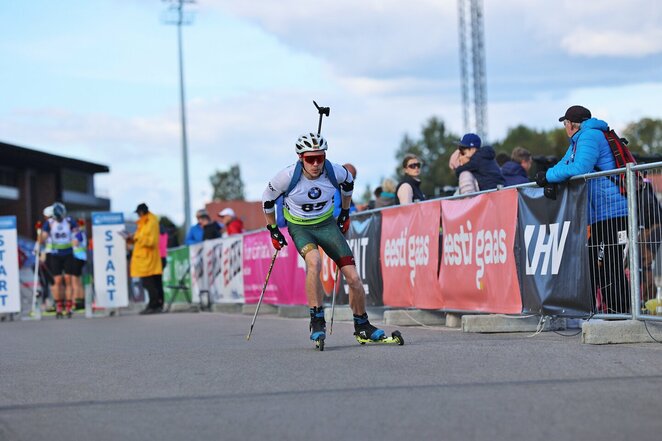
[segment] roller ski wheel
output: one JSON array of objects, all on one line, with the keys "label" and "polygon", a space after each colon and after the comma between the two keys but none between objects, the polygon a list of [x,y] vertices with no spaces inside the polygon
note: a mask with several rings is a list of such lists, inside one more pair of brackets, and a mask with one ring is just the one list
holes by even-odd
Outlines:
[{"label": "roller ski wheel", "polygon": [[395,330],[390,337],[383,335],[377,339],[366,338],[359,334],[360,333],[355,333],[356,340],[362,345],[369,344],[396,344],[401,346],[404,345],[404,339],[399,331]]}]

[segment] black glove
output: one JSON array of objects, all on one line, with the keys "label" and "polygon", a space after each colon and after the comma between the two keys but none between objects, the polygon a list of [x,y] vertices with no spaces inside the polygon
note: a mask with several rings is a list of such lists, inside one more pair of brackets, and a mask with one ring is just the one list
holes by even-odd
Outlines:
[{"label": "black glove", "polygon": [[344,234],[348,231],[350,224],[350,222],[349,209],[341,209],[341,210],[337,219],[337,224],[341,232]]},{"label": "black glove", "polygon": [[279,229],[277,225],[267,225],[267,228],[270,233],[272,241],[272,244],[276,250],[280,250],[282,247],[287,245],[287,241]]},{"label": "black glove", "polygon": [[540,187],[544,187],[548,185],[548,182],[546,176],[546,171],[538,171],[535,176],[535,180],[536,184]]},{"label": "black glove", "polygon": [[544,196],[552,200],[556,200],[557,196],[557,184],[547,184],[544,188]]}]

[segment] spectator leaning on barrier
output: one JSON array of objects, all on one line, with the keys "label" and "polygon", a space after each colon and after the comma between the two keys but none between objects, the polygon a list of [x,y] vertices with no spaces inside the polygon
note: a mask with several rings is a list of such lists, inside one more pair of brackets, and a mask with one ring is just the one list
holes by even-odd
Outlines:
[{"label": "spectator leaning on barrier", "polygon": [[[479,191],[479,185],[472,172],[466,170],[459,174],[458,179],[458,187],[457,194],[467,194],[477,192]],[[454,171],[461,165],[460,158],[462,155],[461,151],[458,148],[451,156],[449,159],[449,168]]]},{"label": "spectator leaning on barrier", "polygon": [[409,153],[404,156],[402,163],[402,169],[404,176],[396,188],[397,202],[402,205],[425,200],[426,198],[420,188],[420,176],[422,165],[422,161],[414,154]]},{"label": "spectator leaning on barrier", "polygon": [[[591,278],[596,294],[600,290],[602,298],[610,313],[627,313],[630,309],[630,296],[623,263],[625,238],[627,237],[627,202],[624,196],[620,193],[617,182],[618,176],[608,176],[588,180],[589,225],[589,251]],[[571,177],[598,171],[608,171],[616,168],[612,152],[603,132],[608,129],[607,123],[592,117],[591,112],[584,107],[576,105],[570,107],[558,120],[563,123],[567,135],[570,139],[570,144],[564,157],[554,166],[546,171],[536,173],[536,183],[542,187],[567,181]]]},{"label": "spectator leaning on barrier", "polygon": [[136,232],[126,240],[134,245],[131,259],[130,270],[131,277],[137,277],[141,279],[141,283],[149,295],[149,304],[140,314],[150,314],[162,312],[164,297],[162,278],[162,266],[159,248],[160,237],[158,219],[154,214],[150,213],[148,207],[145,203],[140,203],[135,211],[139,215]]},{"label": "spectator leaning on barrier", "polygon": [[[309,133],[298,138],[295,148],[299,161],[277,173],[269,182],[262,196],[264,212],[274,248],[279,250],[288,243],[276,224],[275,203],[277,198],[286,193],[295,174],[299,176],[294,187],[284,198],[284,214],[288,222],[288,231],[299,253],[304,259],[306,266],[306,294],[310,312],[310,339],[318,342],[325,339],[326,326],[322,294],[318,288],[320,284],[321,261],[320,248],[337,264],[349,288],[349,303],[354,315],[355,334],[367,339],[377,340],[384,337],[384,332],[371,325],[366,312],[366,297],[362,281],[358,274],[353,254],[343,234],[348,231],[350,222],[349,209],[354,184],[353,177],[344,167],[326,160],[327,141],[320,135]],[[329,175],[332,171],[342,192],[342,208],[338,219],[333,218],[333,198],[336,189]]]},{"label": "spectator leaning on barrier", "polygon": [[504,163],[501,169],[505,181],[505,185],[508,186],[529,183],[530,181],[528,173],[531,168],[533,161],[531,153],[527,150],[521,147],[515,147],[512,152],[510,160]]},{"label": "spectator leaning on barrier", "polygon": [[495,150],[490,146],[481,146],[481,138],[477,135],[472,133],[468,133],[463,136],[458,145],[461,154],[458,159],[461,164],[454,170],[458,177],[465,171],[470,171],[473,175],[478,183],[479,189],[483,191],[496,188],[500,185],[504,185],[505,183],[501,170],[495,160]]},{"label": "spectator leaning on barrier", "polygon": [[226,237],[226,236],[240,234],[244,232],[243,221],[237,217],[233,209],[228,207],[220,211],[219,214],[224,225],[224,230],[223,236]]},{"label": "spectator leaning on barrier", "polygon": [[[207,210],[201,209],[196,212],[196,217],[199,222],[190,227],[185,239],[185,245],[191,245],[202,242],[205,238],[204,227],[212,222]],[[215,237],[220,237],[220,226],[213,222],[217,227],[219,234]]]}]

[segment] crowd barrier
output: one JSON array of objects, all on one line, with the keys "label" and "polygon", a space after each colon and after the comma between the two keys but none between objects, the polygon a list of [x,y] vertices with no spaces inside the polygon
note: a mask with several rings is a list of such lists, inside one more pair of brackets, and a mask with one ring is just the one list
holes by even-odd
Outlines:
[{"label": "crowd barrier", "polygon": [[[578,176],[558,186],[554,196],[531,184],[356,213],[352,215],[347,240],[354,253],[358,272],[364,285],[368,305],[465,313],[533,314],[544,316],[579,318],[598,317],[662,320],[662,259],[656,259],[662,240],[662,210],[655,195],[662,185],[661,162],[607,172]],[[196,303],[257,303],[274,251],[267,230],[207,241],[196,245],[170,249],[164,276],[166,303],[184,299]],[[120,213],[97,213],[93,216],[95,297],[97,305],[113,308],[128,305],[128,298],[122,230],[124,221]],[[290,244],[278,254],[263,301],[275,305],[305,305],[305,266],[286,230],[282,230]],[[18,284],[7,258],[14,247],[14,219],[3,220],[3,256],[0,289],[6,312],[15,312],[18,303],[3,292]],[[348,304],[348,288],[342,277],[334,284],[335,264],[323,253],[321,279],[327,302],[336,288],[338,304]],[[614,211],[625,203],[624,217],[611,218],[592,225],[591,213],[601,207]],[[624,197],[617,192],[600,193],[601,189],[611,185],[637,197]]]},{"label": "crowd barrier", "polygon": [[[661,238],[659,216],[645,228],[637,224],[637,198],[626,198],[636,216],[626,215],[614,236],[609,236],[596,243],[590,239],[589,216],[598,198],[591,194],[606,179],[623,178],[629,184],[637,184],[646,171],[646,185],[654,185],[650,178],[659,173],[659,163],[610,172],[584,175],[557,186],[555,200],[545,196],[543,189],[529,184],[459,197],[446,198],[352,214],[347,240],[354,253],[358,271],[366,291],[368,305],[462,312],[521,314],[582,318],[594,316],[649,318],[657,320],[656,297],[662,281],[656,257]],[[267,231],[257,231],[170,250],[164,285],[173,287],[189,283],[192,301],[199,302],[203,292],[212,303],[257,303],[274,251]],[[275,305],[306,305],[304,261],[291,245],[279,252],[263,301]],[[323,255],[322,283],[328,302],[334,288],[335,264]],[[348,289],[341,276],[337,289],[337,304],[348,304]],[[596,259],[604,259],[601,249],[617,250],[607,254],[610,260],[595,267]],[[601,268],[609,274],[600,281]],[[639,249],[645,249],[648,254],[640,257]],[[293,243],[283,228],[289,244]]]}]

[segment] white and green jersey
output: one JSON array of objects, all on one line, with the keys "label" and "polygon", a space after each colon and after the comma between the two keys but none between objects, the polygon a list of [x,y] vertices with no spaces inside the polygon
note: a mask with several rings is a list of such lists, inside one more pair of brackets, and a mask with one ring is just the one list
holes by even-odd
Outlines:
[{"label": "white and green jersey", "polygon": [[[322,173],[317,179],[308,179],[303,173],[292,190],[284,198],[284,215],[287,221],[298,225],[316,224],[325,220],[333,215],[335,187],[327,175],[324,168]],[[296,163],[279,172],[274,178],[270,180],[262,196],[263,205],[268,202],[273,202],[279,197],[287,192],[293,177]],[[342,165],[331,163],[338,184],[353,183],[353,176]],[[264,209],[266,213],[273,212],[276,208]],[[351,191],[343,191],[342,195],[351,195]]]}]

